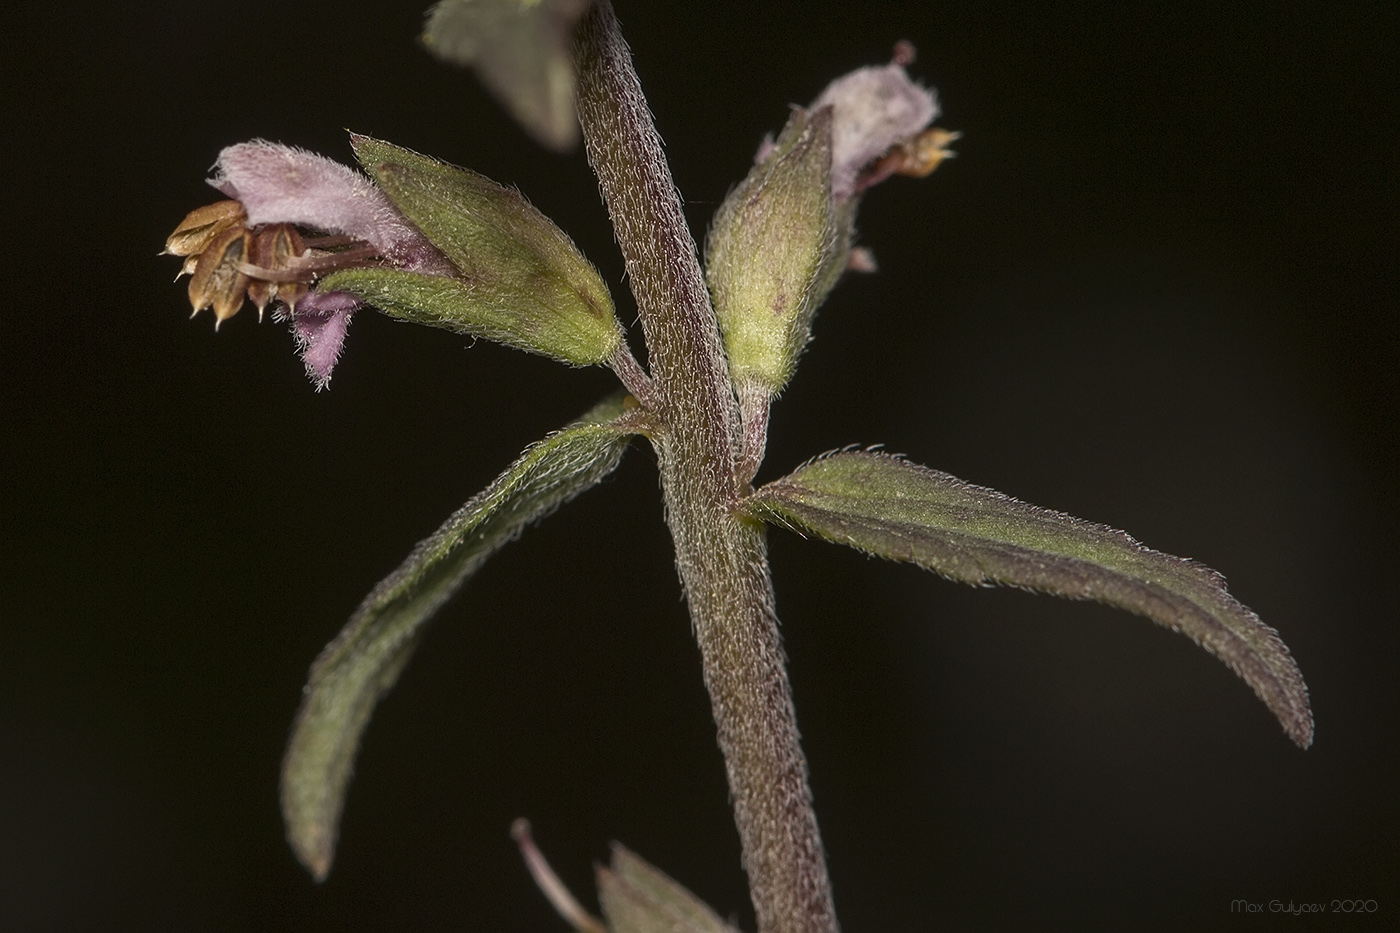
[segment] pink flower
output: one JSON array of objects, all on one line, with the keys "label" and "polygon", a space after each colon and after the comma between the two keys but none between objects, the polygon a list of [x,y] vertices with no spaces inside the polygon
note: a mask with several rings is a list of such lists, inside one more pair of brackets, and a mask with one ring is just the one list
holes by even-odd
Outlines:
[{"label": "pink flower", "polygon": [[190,299],[196,313],[210,306],[218,324],[237,313],[247,297],[262,311],[271,300],[282,302],[277,315],[289,317],[306,370],[318,390],[326,387],[343,346],[350,319],[362,303],[348,292],[318,292],[314,282],[331,271],[373,262],[411,271],[451,274],[453,267],[378,187],[356,170],[305,150],[259,140],[228,147],[221,152],[210,184],[232,199],[192,211],[168,239],[166,253],[186,257],[184,272],[191,274]]},{"label": "pink flower", "polygon": [[284,223],[347,236],[371,244],[385,260],[408,262],[416,253],[437,252],[381,191],[357,170],[303,149],[257,140],[227,147],[220,153],[211,185],[244,206],[249,226]]},{"label": "pink flower", "polygon": [[950,154],[944,147],[959,135],[937,128],[927,129],[940,112],[934,92],[911,80],[903,68],[914,60],[914,48],[905,41],[896,46],[893,61],[888,65],[863,67],[834,80],[810,106],[812,112],[829,105],[833,110],[832,135],[832,193],[838,203],[858,194],[894,173],[923,177]]}]

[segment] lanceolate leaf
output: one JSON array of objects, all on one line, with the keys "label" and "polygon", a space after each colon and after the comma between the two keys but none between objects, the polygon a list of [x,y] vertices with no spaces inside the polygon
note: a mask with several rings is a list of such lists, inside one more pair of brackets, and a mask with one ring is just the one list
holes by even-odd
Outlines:
[{"label": "lanceolate leaf", "polygon": [[752,516],[889,559],[912,562],[950,579],[975,585],[1004,584],[1072,598],[1097,600],[1138,613],[1191,638],[1240,675],[1275,714],[1288,735],[1302,748],[1312,744],[1313,725],[1305,683],[1280,636],[1226,591],[1224,577],[1201,564],[1148,549],[1123,532],[1037,507],[882,453],[846,451],[818,459],[755,492],[745,503]]},{"label": "lanceolate leaf", "polygon": [[617,466],[631,433],[622,421],[621,396],[602,402],[578,421],[532,446],[489,487],[458,510],[434,535],[419,543],[402,565],[372,590],[340,633],[314,662],[283,765],[281,797],[289,842],[304,865],[321,881],[329,873],[346,792],[359,740],[379,699],[393,685],[416,646],[424,624],[489,557],[524,528],[603,479]]},{"label": "lanceolate leaf", "polygon": [[614,842],[611,866],[597,868],[599,897],[610,933],[739,933],[736,929],[724,921],[706,904],[667,875],[621,845]]}]

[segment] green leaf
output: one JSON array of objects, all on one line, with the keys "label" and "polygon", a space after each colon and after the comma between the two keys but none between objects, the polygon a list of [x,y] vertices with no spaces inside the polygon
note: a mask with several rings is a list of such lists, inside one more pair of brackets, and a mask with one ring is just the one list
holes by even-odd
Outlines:
[{"label": "green leaf", "polygon": [[610,933],[737,933],[735,928],[726,923],[706,904],[678,883],[620,844],[614,843],[611,866],[597,868],[599,898]]},{"label": "green leaf", "polygon": [[1245,680],[1301,748],[1312,744],[1313,722],[1303,677],[1278,634],[1226,592],[1224,577],[1201,564],[1148,549],[1123,532],[1034,506],[883,453],[847,451],[821,458],[756,491],[745,503],[749,515],[892,560],[909,561],[953,580],[975,585],[1004,584],[1076,599],[1093,599],[1138,613],[1191,638]]},{"label": "green leaf", "polygon": [[590,0],[442,0],[430,9],[422,41],[437,57],[455,64],[473,67],[481,80],[521,124],[539,143],[561,152],[571,149],[578,142],[579,128],[574,106],[575,82],[571,53],[572,27],[587,9]]},{"label": "green leaf", "polygon": [[419,543],[402,565],[374,588],[338,635],[314,662],[283,765],[281,796],[289,841],[298,857],[319,881],[327,877],[333,857],[341,814],[359,740],[379,699],[392,687],[415,648],[424,625],[496,550],[515,538],[521,530],[600,481],[617,466],[631,433],[621,420],[621,395],[599,404],[577,422],[533,445],[486,489],[464,505],[434,535]]}]

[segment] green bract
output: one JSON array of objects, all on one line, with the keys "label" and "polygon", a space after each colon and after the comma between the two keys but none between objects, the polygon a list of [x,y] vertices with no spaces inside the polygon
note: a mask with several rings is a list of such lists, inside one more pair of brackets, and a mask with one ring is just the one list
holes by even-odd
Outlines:
[{"label": "green bract", "polygon": [[706,274],[735,384],[757,384],[769,396],[778,394],[792,376],[798,357],[809,338],[812,315],[831,288],[847,260],[853,206],[834,204],[831,186],[832,110],[824,107],[813,113],[795,110],[770,154],[732,191],[718,211],[708,239]]},{"label": "green bract", "polygon": [[1146,548],[1124,532],[1035,506],[886,454],[850,451],[820,458],[763,487],[745,501],[746,510],[755,517],[892,560],[911,562],[948,578],[973,585],[1004,584],[1076,599],[1096,600],[1137,613],[1191,638],[1243,678],[1275,715],[1291,739],[1304,749],[1312,743],[1313,723],[1303,676],[1277,633],[1227,592],[1223,576],[1203,565]]},{"label": "green bract", "polygon": [[456,275],[425,274],[384,267],[355,268],[322,279],[322,290],[345,290],[395,316],[489,339],[575,365],[605,363],[624,339],[607,288],[600,276],[564,232],[516,192],[485,177],[378,140],[356,135],[352,141],[357,157],[390,199],[456,267]]},{"label": "green bract", "polygon": [[631,431],[619,420],[624,407],[619,394],[597,405],[576,422],[532,446],[487,488],[460,508],[435,534],[420,543],[396,571],[377,585],[314,664],[283,764],[282,803],[289,839],[300,860],[320,880],[327,876],[333,858],[341,814],[359,740],[379,699],[392,687],[417,645],[423,626],[494,552],[517,537],[522,530],[606,477],[618,465]]}]

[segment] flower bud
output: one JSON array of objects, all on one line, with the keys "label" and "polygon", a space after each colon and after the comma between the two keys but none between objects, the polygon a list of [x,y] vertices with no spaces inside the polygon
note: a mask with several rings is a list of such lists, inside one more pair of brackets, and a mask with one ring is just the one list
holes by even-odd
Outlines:
[{"label": "flower bud", "polygon": [[351,140],[358,158],[386,195],[455,267],[453,274],[431,274],[388,267],[348,269],[325,278],[322,287],[349,292],[395,316],[489,339],[576,365],[592,365],[606,361],[622,341],[622,331],[602,277],[561,230],[518,193],[480,175],[368,137],[356,136]]},{"label": "flower bud", "polygon": [[812,315],[840,273],[849,250],[850,220],[832,198],[832,107],[824,107],[813,112],[795,109],[777,142],[743,182],[731,192],[717,213],[707,243],[707,277],[735,383],[757,383],[768,396],[776,395],[791,377],[798,356],[809,339]]}]

